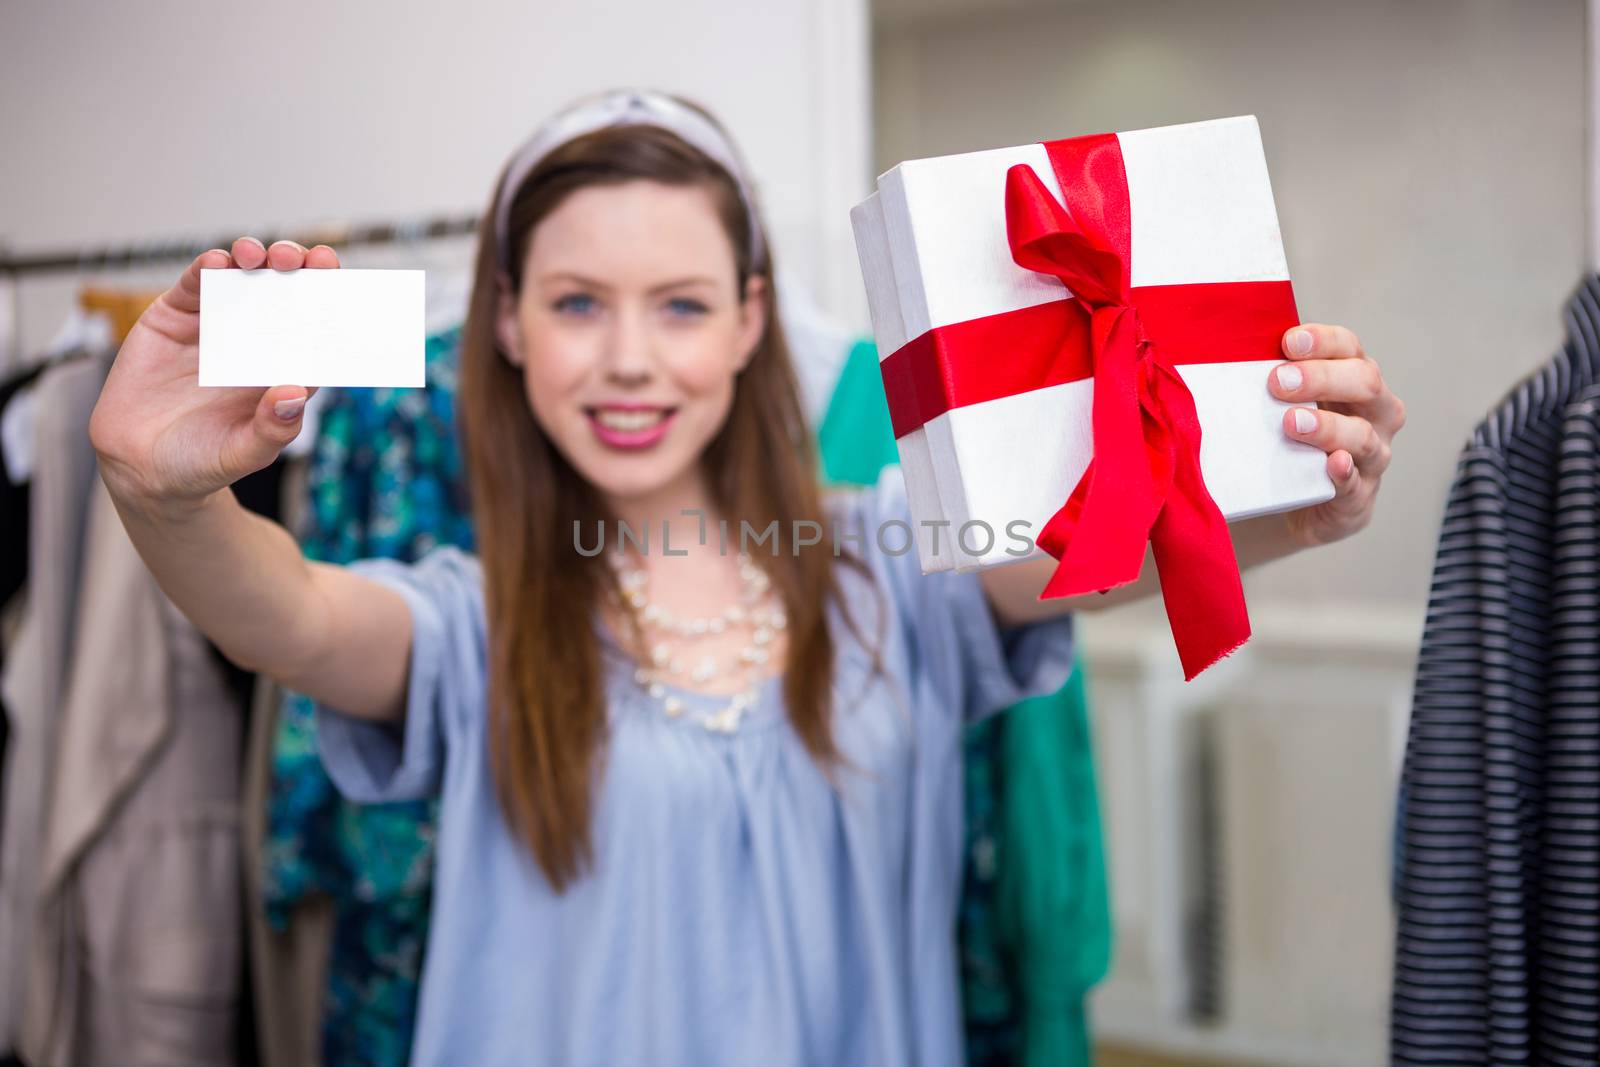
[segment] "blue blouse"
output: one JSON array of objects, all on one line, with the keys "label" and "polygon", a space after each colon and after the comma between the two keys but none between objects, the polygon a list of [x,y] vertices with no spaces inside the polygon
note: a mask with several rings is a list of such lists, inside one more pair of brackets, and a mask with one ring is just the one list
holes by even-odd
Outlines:
[{"label": "blue blouse", "polygon": [[[558,895],[506,826],[495,797],[486,747],[486,641],[481,572],[474,558],[453,547],[437,548],[415,564],[363,559],[350,568],[400,591],[411,611],[414,631],[404,731],[317,708],[321,756],[340,791],[359,803],[440,796],[434,904],[412,1062],[420,1064],[684,1064],[955,1065],[962,1059],[955,939],[963,838],[961,728],[967,721],[1062,687],[1072,668],[1071,620],[997,627],[975,573],[921,575],[914,551],[886,552],[875,532],[892,519],[910,524],[902,475],[891,467],[874,487],[830,495],[829,508],[844,544],[865,559],[872,578],[839,567],[845,604],[869,641],[882,630],[885,674],[872,674],[870,653],[834,613],[834,736],[845,761],[831,785],[786,722],[779,679],[771,678],[733,735],[712,734],[688,714],[672,720],[632,681],[633,663],[597,624],[604,652],[610,730],[591,831],[595,862],[591,872]],[[676,688],[691,709],[714,699]],[[906,541],[891,525],[882,540],[892,550]]]}]

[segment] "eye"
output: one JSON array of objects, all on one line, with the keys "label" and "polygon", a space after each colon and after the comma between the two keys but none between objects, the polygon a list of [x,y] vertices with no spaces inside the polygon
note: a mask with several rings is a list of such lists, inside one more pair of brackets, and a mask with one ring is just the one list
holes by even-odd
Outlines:
[{"label": "eye", "polygon": [[667,309],[674,317],[688,318],[695,317],[707,313],[709,309],[706,304],[696,299],[685,297],[674,297],[667,302]]},{"label": "eye", "polygon": [[577,292],[564,295],[555,300],[551,306],[557,313],[578,316],[586,316],[597,310],[598,304],[592,296],[586,293]]}]

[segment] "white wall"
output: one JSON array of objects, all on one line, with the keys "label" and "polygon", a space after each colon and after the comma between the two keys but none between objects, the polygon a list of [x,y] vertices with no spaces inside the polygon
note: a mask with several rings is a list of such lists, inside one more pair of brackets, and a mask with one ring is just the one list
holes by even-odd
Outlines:
[{"label": "white wall", "polygon": [[1580,275],[1586,250],[1584,0],[1386,0],[1321,4],[1242,0],[1009,3],[999,10],[943,3],[935,17],[918,18],[915,5],[894,0],[881,8],[874,48],[876,163],[880,171],[903,159],[1106,130],[1133,129],[1242,113],[1259,115],[1300,307],[1305,318],[1349,324],[1359,332],[1411,409],[1373,528],[1358,539],[1253,573],[1246,585],[1253,601],[1296,598],[1312,617],[1319,602],[1348,598],[1388,604],[1420,625],[1444,496],[1464,434],[1518,378],[1548,357],[1561,336],[1560,308]]},{"label": "white wall", "polygon": [[[118,5],[68,0],[0,7],[0,241],[17,252],[101,242],[293,227],[333,220],[380,221],[432,212],[481,212],[502,161],[551,110],[578,94],[637,83],[679,91],[708,105],[730,127],[754,169],[782,265],[797,271],[829,310],[864,320],[846,213],[868,182],[867,19],[864,0],[777,0],[739,5],[693,0],[670,3],[472,2],[430,5],[356,0],[338,3],[200,4],[163,0]],[[76,286],[71,278],[26,287],[21,298],[27,348],[48,340]]]},{"label": "white wall", "polygon": [[[1361,614],[1323,619],[1320,629],[1309,633],[1294,613],[1256,610],[1254,639],[1238,653],[1188,684],[1172,664],[1170,641],[1160,627],[1115,613],[1082,628],[1115,923],[1112,970],[1089,1000],[1095,1035],[1101,1043],[1189,1054],[1207,1063],[1258,1064],[1274,1067],[1365,1067],[1384,1062],[1393,943],[1388,857],[1392,846],[1394,762],[1408,717],[1414,652],[1406,635]],[[1193,993],[1208,988],[1215,1016],[1197,1020],[1188,1010]],[[1213,952],[1195,957],[1192,937],[1203,928]],[[1202,747],[1208,744],[1212,773],[1198,774]]]}]

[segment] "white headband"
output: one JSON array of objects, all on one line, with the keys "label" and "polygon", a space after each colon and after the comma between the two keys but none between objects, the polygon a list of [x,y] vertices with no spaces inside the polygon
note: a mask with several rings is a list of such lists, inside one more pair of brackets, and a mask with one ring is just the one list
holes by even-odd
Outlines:
[{"label": "white headband", "polygon": [[500,267],[509,277],[513,252],[509,239],[511,203],[518,188],[537,165],[555,149],[576,138],[603,128],[635,124],[657,127],[673,133],[725,169],[734,181],[747,212],[752,266],[758,270],[765,267],[765,247],[748,180],[734,148],[724,133],[701,113],[662,93],[642,90],[625,90],[582,101],[551,118],[520,148],[507,169],[497,197],[494,234]]}]

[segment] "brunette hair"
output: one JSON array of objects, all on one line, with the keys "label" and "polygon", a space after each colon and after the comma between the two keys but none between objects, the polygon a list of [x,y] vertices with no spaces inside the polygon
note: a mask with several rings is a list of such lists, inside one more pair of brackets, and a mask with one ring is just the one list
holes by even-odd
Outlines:
[{"label": "brunette hair", "polygon": [[[489,755],[498,799],[509,825],[558,891],[580,876],[591,862],[592,797],[607,737],[599,636],[590,624],[606,595],[616,593],[616,576],[601,557],[575,552],[571,531],[610,518],[592,487],[564,458],[539,426],[526,399],[521,370],[500,353],[496,339],[499,257],[493,230],[497,204],[492,201],[480,229],[475,281],[461,349],[459,416],[485,588],[488,634]],[[641,180],[708,189],[736,256],[741,300],[752,273],[765,272],[766,329],[752,357],[737,379],[727,421],[701,455],[715,506],[732,520],[748,520],[759,530],[775,519],[781,532],[824,517],[818,466],[786,340],[776,318],[776,295],[769,261],[752,263],[752,218],[729,172],[673,133],[652,125],[612,126],[571,139],[544,158],[510,195],[511,286],[520,291],[524,259],[535,227],[569,195],[585,187]],[[791,725],[815,760],[829,771],[839,758],[830,724],[834,650],[826,624],[826,604],[840,598],[831,552],[787,552],[752,555],[767,574],[787,614],[789,643],[782,688]]]}]

